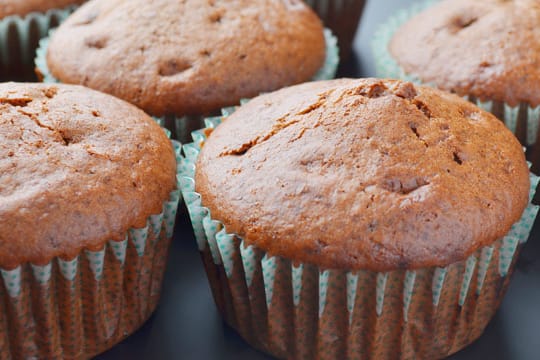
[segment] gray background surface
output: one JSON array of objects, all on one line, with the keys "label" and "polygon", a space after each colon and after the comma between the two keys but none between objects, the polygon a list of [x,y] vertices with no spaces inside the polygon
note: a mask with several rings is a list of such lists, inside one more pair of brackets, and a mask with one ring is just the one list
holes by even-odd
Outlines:
[{"label": "gray background surface", "polygon": [[[172,359],[195,360],[205,359],[240,360],[272,359],[252,349],[222,322],[215,308],[196,247],[191,228],[183,216],[179,216],[161,301],[156,313],[137,333],[98,358],[100,360],[137,359]],[[540,360],[540,227],[537,223],[532,235],[523,251],[507,295],[500,309],[480,339],[468,348],[450,358],[452,360],[475,360],[479,359],[502,360]],[[375,76],[375,71],[370,47],[372,35],[378,24],[399,8],[408,6],[413,0],[372,0],[367,4],[355,44],[355,57],[341,67],[340,76]]]}]

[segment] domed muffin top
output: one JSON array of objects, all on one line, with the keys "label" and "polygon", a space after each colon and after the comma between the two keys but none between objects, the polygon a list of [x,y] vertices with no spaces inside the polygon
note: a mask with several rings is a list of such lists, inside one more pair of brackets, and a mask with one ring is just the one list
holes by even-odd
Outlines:
[{"label": "domed muffin top", "polygon": [[215,130],[204,144],[196,165],[195,186],[212,217],[223,222],[228,232],[237,234],[246,241],[272,254],[326,268],[363,269],[384,271],[446,265],[464,259],[481,247],[489,245],[505,235],[519,219],[528,202],[529,182],[528,169],[520,144],[505,126],[492,115],[454,95],[400,81],[368,79],[341,80],[303,84],[258,97],[238,109]]},{"label": "domed muffin top", "polygon": [[153,115],[201,115],[238,102],[241,98],[250,97],[285,86],[309,80],[322,67],[325,57],[325,43],[322,24],[312,10],[300,0],[114,0],[92,0],[75,12],[53,35],[47,53],[47,62],[52,75],[63,82],[81,84],[116,96],[132,103]]},{"label": "domed muffin top", "polygon": [[0,18],[2,18],[13,15],[24,16],[32,12],[45,12],[51,9],[58,9],[84,2],[84,0],[0,0]]},{"label": "domed muffin top", "polygon": [[0,268],[14,268],[24,262],[44,265],[57,256],[71,258],[84,249],[100,249],[107,240],[123,240],[128,229],[145,227],[148,216],[160,213],[171,191],[175,189],[176,162],[171,144],[164,132],[151,118],[133,106],[111,96],[77,86],[5,83],[0,85]]},{"label": "domed muffin top", "polygon": [[389,46],[390,51],[399,64],[406,72],[419,77],[423,82],[436,84],[440,88],[458,93],[460,95],[472,95],[482,100],[493,100],[505,102],[513,106],[523,102],[535,107],[540,104],[540,14],[540,2],[533,0],[516,0],[512,1],[490,0],[444,0],[414,17],[397,31]]}]

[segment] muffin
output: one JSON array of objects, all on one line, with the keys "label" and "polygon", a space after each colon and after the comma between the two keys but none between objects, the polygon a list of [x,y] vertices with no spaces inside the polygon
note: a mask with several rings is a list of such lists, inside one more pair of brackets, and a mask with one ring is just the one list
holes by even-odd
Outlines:
[{"label": "muffin", "polygon": [[374,42],[376,57],[378,64],[378,76],[401,78],[431,84],[445,90],[451,91],[467,98],[498,117],[514,132],[523,144],[530,145],[536,143],[540,113],[540,71],[536,65],[540,60],[540,9],[533,0],[508,1],[484,0],[475,1],[459,0],[445,0],[437,3],[430,1],[407,10],[397,15],[382,26]]},{"label": "muffin", "polygon": [[[58,28],[50,40],[45,58],[37,60],[38,70],[49,80],[48,73],[59,82],[81,84],[111,94],[128,101],[156,117],[169,116],[168,128],[174,131],[175,119],[188,115],[210,114],[225,106],[237,104],[241,98],[250,97],[291,84],[303,82],[314,77],[332,78],[337,65],[337,49],[328,32],[326,42],[322,24],[309,7],[298,1],[291,2],[267,0],[218,1],[196,0],[181,1],[163,0],[149,2],[145,0],[92,0],[83,6]],[[202,117],[188,125],[189,120],[179,120],[179,139],[187,140],[192,128],[201,128]]]},{"label": "muffin", "polygon": [[345,60],[349,58],[351,53],[353,41],[365,6],[365,0],[306,0],[305,2],[312,7],[323,21],[333,32],[338,38],[339,43],[340,57]]},{"label": "muffin", "polygon": [[397,359],[438,359],[456,352],[479,337],[501,302],[522,244],[526,241],[538,209],[529,203],[539,178],[529,173],[520,143],[494,116],[452,94],[402,81],[367,79],[343,79],[297,85],[253,99],[225,119],[217,128],[198,132],[196,142],[186,146],[181,168],[181,185],[217,306],[225,319],[249,344],[278,358],[297,359]]},{"label": "muffin", "polygon": [[49,29],[59,24],[73,10],[74,6],[83,2],[83,0],[2,0],[0,6],[0,80],[27,80],[35,78],[33,65],[36,49],[41,38],[47,35]]},{"label": "muffin", "polygon": [[149,117],[133,106],[110,96],[78,86],[5,83],[0,85],[0,260],[0,359],[87,359],[106,350],[139,328],[155,309],[159,296],[179,195],[176,183],[176,167],[175,150],[162,129]]}]

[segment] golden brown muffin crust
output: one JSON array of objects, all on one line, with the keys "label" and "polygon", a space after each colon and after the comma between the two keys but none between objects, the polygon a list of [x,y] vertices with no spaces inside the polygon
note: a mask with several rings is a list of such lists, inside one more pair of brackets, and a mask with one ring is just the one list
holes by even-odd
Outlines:
[{"label": "golden brown muffin crust", "polygon": [[540,24],[540,3],[535,0],[516,0],[512,1],[490,0],[444,0],[413,18],[397,31],[389,46],[392,55],[406,72],[418,76],[423,82],[436,84],[440,88],[456,92],[460,95],[472,95],[483,100],[493,100],[505,102],[513,106],[523,102],[535,107],[540,104]]},{"label": "golden brown muffin crust", "polygon": [[529,181],[527,165],[519,142],[495,117],[454,95],[397,81],[369,79],[352,80],[345,79],[295,86],[256,98],[240,108],[212,133],[202,149],[197,164],[195,187],[213,218],[223,221],[228,231],[273,254],[326,268],[364,269],[384,271],[446,265],[465,258],[478,248],[491,244],[508,232],[512,224],[518,221],[528,201]]},{"label": "golden brown muffin crust", "polygon": [[3,18],[12,15],[24,16],[32,12],[45,12],[52,9],[57,9],[66,7],[70,5],[81,4],[85,0],[0,0],[0,18]]},{"label": "golden brown muffin crust", "polygon": [[298,0],[155,0],[93,0],[84,5],[65,22],[52,37],[46,59],[51,73],[62,82],[82,84],[129,101],[153,115],[173,114],[178,115],[207,113],[225,106],[235,104],[243,97],[252,97],[264,92],[308,80],[322,67],[326,55],[322,24],[310,8]]},{"label": "golden brown muffin crust", "polygon": [[147,216],[160,213],[164,202],[175,187],[175,157],[170,143],[163,131],[151,118],[133,106],[110,96],[77,86],[5,83],[0,85],[0,268],[11,268],[28,261],[37,264],[44,264],[57,256],[72,258],[83,248],[100,249],[107,240],[122,240],[128,229],[145,227]]}]

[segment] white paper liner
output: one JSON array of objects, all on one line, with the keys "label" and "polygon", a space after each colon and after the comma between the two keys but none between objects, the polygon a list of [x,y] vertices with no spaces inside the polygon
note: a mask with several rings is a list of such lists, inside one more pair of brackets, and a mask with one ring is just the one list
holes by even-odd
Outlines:
[{"label": "white paper liner", "polygon": [[[113,346],[141,326],[154,310],[158,301],[169,247],[181,193],[178,183],[177,188],[170,193],[168,200],[164,202],[162,212],[148,217],[145,228],[130,229],[122,241],[109,241],[98,251],[83,250],[72,259],[56,258],[46,265],[24,264],[10,270],[0,269],[1,278],[0,283],[0,359],[22,358],[26,359],[89,358]],[[181,144],[173,140],[177,164],[181,161]]]},{"label": "white paper liner", "polygon": [[[366,357],[380,359],[392,359],[398,351],[405,358],[420,358],[427,356],[448,356],[476,339],[480,335],[502,300],[519,248],[527,239],[538,211],[538,206],[529,203],[522,216],[505,237],[488,246],[475,251],[469,258],[442,268],[430,268],[382,273],[320,269],[308,264],[296,264],[277,256],[272,257],[254,246],[245,244],[237,235],[227,233],[223,224],[211,218],[210,211],[201,204],[201,197],[195,190],[194,176],[196,159],[209,131],[222,121],[222,116],[205,120],[208,129],[193,132],[194,142],[183,147],[185,155],[180,164],[180,184],[191,219],[199,249],[202,254],[217,305],[227,321],[252,345],[281,358],[317,358],[324,359]],[[418,327],[428,323],[438,327],[422,336],[426,344],[414,346],[418,342],[406,338],[417,336]],[[533,197],[540,178],[531,173],[530,202]],[[224,110],[224,117],[233,112],[234,108]],[[395,326],[399,333],[390,336]],[[261,304],[261,293],[265,299]]]},{"label": "white paper liner", "polygon": [[[413,82],[417,84],[437,87],[436,84],[422,82],[419,77],[413,74],[406,73],[393,57],[388,48],[389,43],[398,29],[410,19],[424,10],[441,0],[425,0],[414,4],[411,8],[404,9],[399,11],[378,27],[372,42],[372,49],[374,56],[377,76],[383,78],[400,79]],[[481,108],[492,113],[505,123],[505,124],[518,138],[525,145],[533,145],[537,140],[540,118],[540,106],[533,108],[526,104],[525,102],[513,107],[501,101],[482,101],[473,96],[464,96],[464,98],[474,103]]]},{"label": "white paper liner", "polygon": [[[190,135],[192,131],[199,129],[204,126],[203,120],[203,116],[183,116],[167,115],[155,119],[160,125],[174,130],[177,139],[183,142],[190,142]],[[329,80],[335,78],[339,62],[339,51],[336,38],[329,29],[325,29],[324,32],[326,47],[326,58],[323,66],[312,79],[312,81],[325,80]],[[57,83],[59,82],[51,73],[48,67],[46,57],[49,42],[52,31],[48,37],[41,39],[39,46],[36,52],[35,64],[37,69],[42,77],[42,81],[46,83]]]}]

